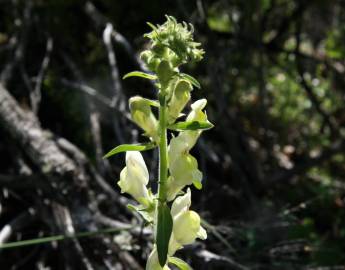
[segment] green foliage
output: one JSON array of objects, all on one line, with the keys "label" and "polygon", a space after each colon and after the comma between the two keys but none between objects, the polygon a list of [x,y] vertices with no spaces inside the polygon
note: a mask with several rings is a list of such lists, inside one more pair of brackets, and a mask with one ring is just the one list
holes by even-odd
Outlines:
[{"label": "green foliage", "polygon": [[153,148],[157,146],[154,143],[150,142],[146,143],[136,144],[126,144],[120,145],[109,151],[103,158],[108,158],[112,156],[122,152],[133,151],[144,151],[153,149]]},{"label": "green foliage", "polygon": [[150,74],[138,71],[135,71],[128,73],[124,76],[123,75],[123,79],[126,79],[132,77],[139,77],[151,80],[156,80],[157,78],[157,76]]},{"label": "green foliage", "polygon": [[173,222],[169,207],[164,203],[159,202],[158,207],[158,215],[157,222],[156,231],[155,235],[156,239],[155,241],[157,246],[158,256],[159,262],[162,267],[166,264],[167,260],[168,248],[173,226]]},{"label": "green foliage", "polygon": [[167,127],[169,128],[169,129],[178,131],[189,130],[207,130],[212,128],[213,126],[213,124],[209,122],[203,121],[187,121],[185,122],[178,122]]}]

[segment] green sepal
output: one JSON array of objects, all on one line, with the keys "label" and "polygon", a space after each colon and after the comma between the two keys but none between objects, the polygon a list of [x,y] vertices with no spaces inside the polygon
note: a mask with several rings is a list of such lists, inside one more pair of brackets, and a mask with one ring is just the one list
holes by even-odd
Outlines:
[{"label": "green sepal", "polygon": [[180,73],[179,76],[184,79],[186,80],[199,89],[201,88],[201,86],[199,82],[193,77],[190,75],[184,73]]},{"label": "green sepal", "polygon": [[132,71],[134,72],[130,72],[123,76],[123,79],[126,79],[130,77],[139,77],[151,80],[156,80],[157,78],[157,76],[152,74],[144,73],[146,72],[136,71]]},{"label": "green sepal", "polygon": [[214,127],[214,125],[208,121],[187,121],[183,122],[178,122],[168,126],[169,129],[172,130],[180,131],[187,130],[205,130],[210,129]]},{"label": "green sepal", "polygon": [[193,270],[186,262],[179,258],[175,257],[169,257],[169,263],[173,264],[174,265],[180,269],[181,270]]},{"label": "green sepal", "polygon": [[158,30],[156,26],[149,22],[147,22],[147,25],[151,27],[153,29],[151,30],[157,31]]},{"label": "green sepal", "polygon": [[158,216],[156,228],[156,240],[157,250],[159,263],[163,268],[166,263],[167,259],[168,249],[171,233],[172,233],[173,221],[170,210],[166,203],[159,202],[158,209]]},{"label": "green sepal", "polygon": [[111,150],[105,155],[104,154],[103,159],[109,158],[110,157],[114,155],[122,152],[131,151],[143,151],[150,150],[156,147],[156,144],[152,142],[146,142],[148,143],[129,144],[123,144],[116,147]]}]

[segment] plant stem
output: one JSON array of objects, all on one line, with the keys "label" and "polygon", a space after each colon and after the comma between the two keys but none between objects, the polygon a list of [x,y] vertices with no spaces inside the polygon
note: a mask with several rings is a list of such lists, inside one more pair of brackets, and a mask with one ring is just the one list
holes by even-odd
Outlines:
[{"label": "plant stem", "polygon": [[161,202],[165,202],[167,198],[166,199],[167,195],[166,187],[168,172],[168,168],[167,145],[167,122],[166,109],[167,111],[166,104],[166,99],[164,94],[163,93],[160,97],[159,120],[159,125],[160,129],[159,134],[160,139],[159,144],[159,182],[158,193],[159,201]]}]

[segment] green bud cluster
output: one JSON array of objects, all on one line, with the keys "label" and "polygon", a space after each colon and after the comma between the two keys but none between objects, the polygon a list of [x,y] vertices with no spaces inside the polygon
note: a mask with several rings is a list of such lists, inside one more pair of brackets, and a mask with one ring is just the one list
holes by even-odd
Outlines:
[{"label": "green bud cluster", "polygon": [[[202,174],[198,167],[198,161],[189,153],[196,143],[203,130],[208,129],[213,126],[208,120],[204,109],[207,103],[206,99],[200,99],[191,104],[189,112],[186,116],[183,112],[190,100],[193,86],[199,87],[199,83],[192,77],[179,71],[179,66],[188,62],[201,60],[205,51],[199,48],[200,44],[193,41],[193,27],[184,23],[177,23],[174,17],[167,16],[167,21],[162,25],[150,25],[153,31],[145,35],[150,41],[150,48],[142,53],[141,57],[153,74],[148,74],[137,71],[129,73],[124,78],[136,76],[155,81],[158,91],[157,96],[159,100],[151,100],[138,96],[130,97],[129,104],[132,120],[142,129],[149,142],[135,145],[121,145],[111,151],[107,156],[121,152],[126,151],[126,166],[121,172],[118,184],[123,192],[130,194],[140,205],[129,207],[139,212],[147,222],[155,228],[155,243],[147,262],[146,270],[169,270],[169,264],[173,264],[181,269],[189,269],[187,264],[179,258],[173,257],[176,251],[194,242],[196,238],[206,239],[207,234],[201,225],[200,217],[197,213],[189,209],[191,205],[191,190],[188,186],[194,185],[198,189],[202,188]],[[148,150],[156,147],[159,149],[159,186],[157,194],[153,194],[147,186],[149,181],[149,173],[140,151]],[[168,143],[167,132],[172,132],[172,139]],[[152,107],[159,108],[157,117]]]},{"label": "green bud cluster", "polygon": [[175,18],[170,16],[166,16],[167,20],[163,25],[157,26],[150,24],[148,25],[152,28],[152,32],[144,35],[146,37],[150,39],[152,45],[150,49],[142,52],[141,57],[151,71],[156,72],[157,68],[161,61],[167,61],[174,68],[190,61],[200,61],[203,57],[204,51],[199,48],[201,44],[193,41],[193,35],[194,29],[191,24],[187,25],[184,21],[182,24],[177,22]]}]

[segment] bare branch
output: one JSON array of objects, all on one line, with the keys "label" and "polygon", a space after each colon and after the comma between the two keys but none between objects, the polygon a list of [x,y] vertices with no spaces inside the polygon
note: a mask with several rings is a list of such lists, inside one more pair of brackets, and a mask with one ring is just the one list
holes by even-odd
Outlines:
[{"label": "bare branch", "polygon": [[53,49],[53,40],[50,36],[47,40],[46,46],[46,50],[45,55],[42,62],[40,70],[36,78],[36,82],[32,92],[30,94],[31,103],[33,112],[36,114],[38,111],[41,99],[41,88],[43,81],[45,75],[50,61],[50,56]]}]

